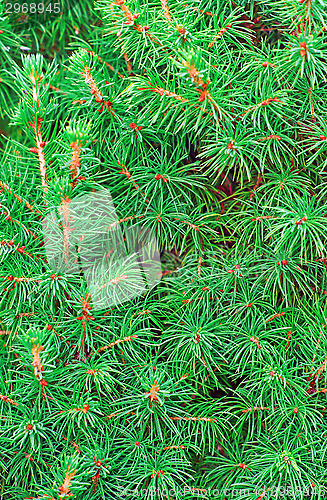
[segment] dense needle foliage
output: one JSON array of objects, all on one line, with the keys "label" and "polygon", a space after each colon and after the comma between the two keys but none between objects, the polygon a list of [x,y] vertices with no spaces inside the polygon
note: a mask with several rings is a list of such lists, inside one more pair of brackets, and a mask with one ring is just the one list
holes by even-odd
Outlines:
[{"label": "dense needle foliage", "polygon": [[[327,428],[325,414],[327,386],[327,280],[327,155],[327,4],[325,0],[187,0],[187,4],[176,0],[108,0],[72,2],[62,0],[59,13],[9,12],[3,1],[0,8],[0,104],[1,108],[0,223],[0,500],[44,499],[111,500],[138,498],[168,500],[204,498],[261,500],[279,497],[320,499],[327,494]],[[84,272],[52,268],[46,249],[43,220],[64,206],[60,225],[67,251],[74,232],[70,219],[74,201],[101,189],[109,190],[123,234],[139,224],[156,235],[162,264],[162,281],[128,301],[118,302],[124,291],[136,289],[135,276],[124,265],[112,271],[107,285],[118,300],[112,307],[95,308]]]}]

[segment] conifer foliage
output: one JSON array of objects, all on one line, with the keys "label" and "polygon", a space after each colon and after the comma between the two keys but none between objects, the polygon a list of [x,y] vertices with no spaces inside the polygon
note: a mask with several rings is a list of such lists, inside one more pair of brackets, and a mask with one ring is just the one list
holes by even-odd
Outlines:
[{"label": "conifer foliage", "polygon": [[[2,2],[0,18],[0,100],[3,131],[0,180],[0,500],[47,499],[105,500],[132,499],[188,500],[195,498],[221,499],[320,498],[327,494],[327,427],[326,423],[327,361],[327,223],[327,107],[327,3],[323,0],[154,0],[102,0],[74,5],[64,0],[58,13],[8,13],[8,6]],[[155,286],[140,290],[129,260],[110,268],[98,290],[109,286],[116,301],[96,307],[88,269],[80,270],[82,238],[75,240],[71,207],[102,189],[110,194],[116,217],[109,227],[117,226],[126,240],[131,230],[141,226],[156,238],[162,268]],[[56,212],[66,260],[73,245],[76,268],[53,267],[43,223]],[[92,221],[92,253],[100,252],[99,214],[86,212]],[[130,301],[119,299],[130,292]]]}]

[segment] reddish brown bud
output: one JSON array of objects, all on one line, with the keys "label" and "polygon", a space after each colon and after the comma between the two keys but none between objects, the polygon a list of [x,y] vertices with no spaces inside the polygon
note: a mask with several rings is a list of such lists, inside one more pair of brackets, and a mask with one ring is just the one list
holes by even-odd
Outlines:
[{"label": "reddish brown bud", "polygon": [[293,411],[296,415],[299,411],[297,407],[295,407]]},{"label": "reddish brown bud", "polygon": [[268,61],[267,63],[266,61],[262,63],[262,65],[264,68],[268,67]]},{"label": "reddish brown bud", "polygon": [[288,261],[287,260],[283,260],[282,259],[281,264],[286,266],[288,263]]},{"label": "reddish brown bud", "polygon": [[51,325],[47,325],[46,328],[48,331],[51,331],[52,329]]},{"label": "reddish brown bud", "polygon": [[320,140],[323,140],[321,141],[326,140],[326,136],[322,135],[320,135]]},{"label": "reddish brown bud", "polygon": [[43,378],[40,382],[41,385],[43,386],[47,386],[48,384],[48,382],[44,379]]},{"label": "reddish brown bud", "polygon": [[32,424],[28,424],[26,427],[27,430],[31,431],[33,429],[33,425]]},{"label": "reddish brown bud", "polygon": [[139,441],[136,441],[135,444],[135,446],[139,447],[140,445]]},{"label": "reddish brown bud", "polygon": [[306,57],[307,51],[307,46],[306,42],[302,42],[299,44],[301,48],[300,53],[300,54],[302,57]]}]

